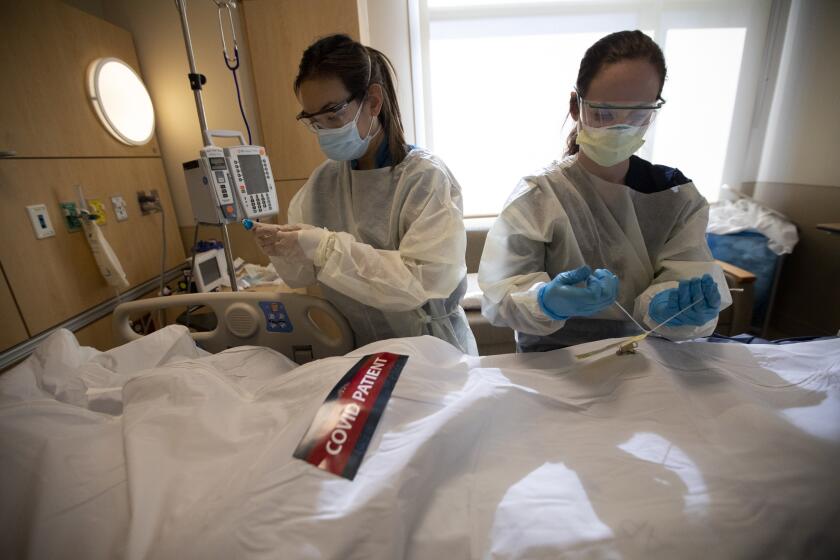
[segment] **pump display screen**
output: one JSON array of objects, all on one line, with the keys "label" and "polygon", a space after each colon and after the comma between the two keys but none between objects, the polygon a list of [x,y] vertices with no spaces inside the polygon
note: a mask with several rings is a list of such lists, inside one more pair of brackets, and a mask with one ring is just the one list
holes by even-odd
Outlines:
[{"label": "pump display screen", "polygon": [[210,285],[221,277],[221,272],[218,265],[218,260],[215,258],[211,258],[198,264],[202,279],[205,286]]},{"label": "pump display screen", "polygon": [[249,194],[267,193],[269,189],[261,157],[257,155],[239,155],[238,157],[242,174]]},{"label": "pump display screen", "polygon": [[210,157],[209,160],[210,166],[212,170],[224,170],[228,167],[226,167],[225,159],[221,157]]}]

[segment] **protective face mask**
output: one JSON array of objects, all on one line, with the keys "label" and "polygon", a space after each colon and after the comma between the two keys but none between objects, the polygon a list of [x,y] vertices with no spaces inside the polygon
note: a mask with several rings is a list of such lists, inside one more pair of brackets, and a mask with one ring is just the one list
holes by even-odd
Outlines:
[{"label": "protective face mask", "polygon": [[362,103],[359,108],[353,120],[340,128],[332,129],[321,129],[317,131],[319,144],[325,155],[330,159],[338,161],[348,161],[357,159],[365,153],[374,135],[369,134],[376,119],[371,119],[371,124],[365,138],[360,138],[356,125],[361,112]]},{"label": "protective face mask", "polygon": [[644,143],[644,138],[648,125],[643,126],[619,125],[611,127],[598,128],[582,125],[578,122],[578,132],[576,142],[585,155],[599,165],[609,167],[617,164],[627,159],[639,149]]}]

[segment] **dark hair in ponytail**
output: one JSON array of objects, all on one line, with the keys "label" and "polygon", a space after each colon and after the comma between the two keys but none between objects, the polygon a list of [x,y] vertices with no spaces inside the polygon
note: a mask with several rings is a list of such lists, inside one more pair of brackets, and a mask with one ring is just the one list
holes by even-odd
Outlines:
[{"label": "dark hair in ponytail", "polygon": [[300,62],[298,74],[294,83],[294,91],[298,94],[302,82],[309,79],[337,77],[354,97],[361,100],[371,84],[379,84],[383,90],[383,104],[378,118],[387,137],[391,160],[395,166],[407,156],[407,147],[396,94],[394,72],[393,66],[388,58],[378,50],[363,45],[346,35],[336,34],[319,39],[305,50]]},{"label": "dark hair in ponytail", "polygon": [[[661,94],[667,71],[664,56],[659,46],[649,37],[637,29],[633,31],[621,31],[605,36],[588,48],[581,62],[576,82],[576,89],[585,99],[593,79],[604,66],[626,60],[644,60],[651,63],[660,75],[660,85],[658,94]],[[577,132],[576,128],[571,131],[567,139],[566,155],[571,155],[577,153],[579,148],[576,142]],[[571,108],[579,113],[576,100],[571,100]]]}]

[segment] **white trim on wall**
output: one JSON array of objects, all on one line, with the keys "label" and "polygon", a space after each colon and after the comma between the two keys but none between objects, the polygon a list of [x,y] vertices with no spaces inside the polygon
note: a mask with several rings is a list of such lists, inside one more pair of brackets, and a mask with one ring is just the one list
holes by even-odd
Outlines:
[{"label": "white trim on wall", "polygon": [[410,28],[411,22],[410,8],[411,0],[358,0],[366,4],[364,20],[360,12],[360,27],[367,30],[367,40],[362,31],[362,42],[384,53],[391,61],[396,72],[398,101],[403,121],[407,143],[423,145],[422,141],[417,139],[415,107],[419,104],[415,102],[415,91],[416,81],[414,77]]}]

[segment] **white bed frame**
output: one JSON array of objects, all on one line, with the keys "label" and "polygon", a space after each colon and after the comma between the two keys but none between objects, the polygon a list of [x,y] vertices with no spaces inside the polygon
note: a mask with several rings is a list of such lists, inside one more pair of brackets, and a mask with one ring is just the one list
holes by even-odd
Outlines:
[{"label": "white bed frame", "polygon": [[115,310],[113,316],[113,329],[117,343],[121,344],[143,337],[131,328],[130,318],[139,314],[175,307],[205,306],[211,309],[217,318],[216,328],[208,332],[192,332],[191,336],[201,348],[213,353],[237,346],[251,345],[269,347],[285,355],[299,364],[325,357],[345,354],[354,348],[354,337],[347,321],[332,304],[323,299],[301,294],[282,292],[222,292],[178,295],[137,300],[121,304]]}]

